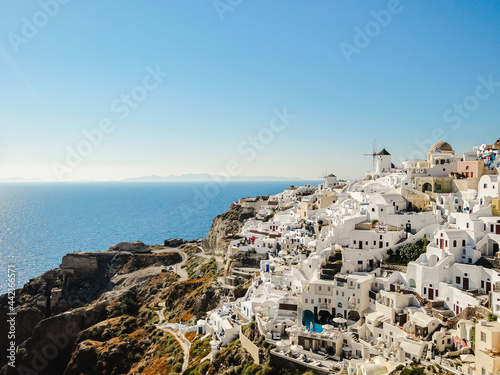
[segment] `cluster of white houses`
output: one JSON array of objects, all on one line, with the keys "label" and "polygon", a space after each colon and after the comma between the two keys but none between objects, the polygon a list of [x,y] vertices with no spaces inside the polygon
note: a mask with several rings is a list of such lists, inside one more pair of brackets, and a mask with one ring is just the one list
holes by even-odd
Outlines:
[{"label": "cluster of white houses", "polygon": [[[234,339],[238,330],[223,321],[224,309],[229,309],[242,320],[255,319],[262,334],[277,343],[276,355],[294,360],[296,352],[313,352],[345,365],[351,374],[388,373],[401,364],[416,360],[448,366],[456,372],[483,375],[500,374],[500,325],[495,318],[500,315],[500,220],[499,141],[458,155],[449,144],[441,141],[430,147],[427,160],[408,160],[398,167],[393,166],[390,153],[384,149],[375,155],[375,170],[354,181],[340,181],[333,175],[326,176],[319,186],[292,187],[261,202],[248,200],[247,204],[258,206],[258,215],[247,220],[239,234],[241,238],[231,242],[228,248],[229,257],[247,251],[248,256],[261,257],[260,270],[244,297],[226,305],[211,319],[229,330]],[[423,250],[408,263],[397,261],[404,246]]]}]

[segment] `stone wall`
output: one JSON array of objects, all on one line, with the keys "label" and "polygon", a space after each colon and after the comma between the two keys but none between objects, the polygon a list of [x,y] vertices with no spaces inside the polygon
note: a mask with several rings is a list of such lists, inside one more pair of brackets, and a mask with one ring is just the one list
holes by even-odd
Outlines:
[{"label": "stone wall", "polygon": [[259,347],[252,342],[243,333],[240,325],[239,335],[240,341],[243,348],[248,351],[248,352],[252,357],[254,361],[256,364],[260,364],[260,358],[259,351],[260,353]]}]

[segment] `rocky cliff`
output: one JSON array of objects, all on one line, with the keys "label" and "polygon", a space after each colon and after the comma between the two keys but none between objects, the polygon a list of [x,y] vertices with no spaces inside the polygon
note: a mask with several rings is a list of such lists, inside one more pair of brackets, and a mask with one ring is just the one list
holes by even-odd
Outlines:
[{"label": "rocky cliff", "polygon": [[234,202],[230,207],[228,211],[214,218],[210,231],[207,236],[207,238],[202,241],[202,246],[206,249],[219,253],[225,254],[227,250],[227,247],[230,241],[236,238],[237,234],[243,225],[245,220],[255,216],[255,209],[250,207],[244,207]]},{"label": "rocky cliff", "polygon": [[[178,252],[166,252],[155,254],[109,251],[105,252],[72,253],[65,256],[60,267],[31,280],[22,288],[16,291],[15,341],[18,346],[16,361],[16,368],[6,365],[6,355],[0,358],[1,374],[64,374],[71,359],[74,368],[75,351],[83,349],[78,344],[82,338],[82,332],[98,324],[106,326],[108,320],[117,316],[130,315],[139,326],[145,327],[156,314],[147,306],[161,291],[174,283],[178,276],[167,271],[169,266],[180,262],[182,259]],[[8,305],[8,296],[3,294],[0,298],[0,312],[6,317]],[[121,369],[117,372],[92,372],[68,370],[67,374],[80,373],[123,373]],[[8,349],[8,340],[1,339],[0,348],[4,354]],[[1,332],[7,332],[8,323],[5,319],[0,323]],[[139,315],[141,307],[143,315]]]}]

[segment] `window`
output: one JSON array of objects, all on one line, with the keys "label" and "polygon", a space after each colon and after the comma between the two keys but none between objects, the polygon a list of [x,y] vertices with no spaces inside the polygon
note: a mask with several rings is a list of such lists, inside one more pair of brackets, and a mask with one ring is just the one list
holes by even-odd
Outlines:
[{"label": "window", "polygon": [[457,241],[455,240],[453,240],[453,247],[456,247],[457,245]]},{"label": "window", "polygon": [[311,299],[311,304],[314,304],[314,299]]},{"label": "window", "polygon": [[353,243],[356,244],[356,240],[354,240]]},{"label": "window", "polygon": [[320,286],[318,286],[318,290],[321,291],[322,287]]},{"label": "window", "polygon": [[456,284],[460,284],[461,282],[461,277],[457,276],[456,279]]},{"label": "window", "polygon": [[339,294],[337,289],[336,294],[337,296]]},{"label": "window", "polygon": [[342,297],[344,297],[344,292],[342,292]]},{"label": "window", "polygon": [[360,259],[358,262],[358,265],[362,265],[362,261]]},{"label": "window", "polygon": [[466,240],[464,240],[466,239],[462,240],[462,246],[464,246],[465,248],[466,244]]},{"label": "window", "polygon": [[486,334],[485,332],[481,332],[481,340],[482,342],[486,342]]},{"label": "window", "polygon": [[327,289],[329,293],[331,291],[331,287],[329,287]]},{"label": "window", "polygon": [[425,286],[423,290],[424,292],[425,295],[427,293],[427,289]]},{"label": "window", "polygon": [[328,299],[328,303],[331,304],[331,299]]},{"label": "window", "polygon": [[360,284],[358,284],[357,287],[357,289],[360,289]]},{"label": "window", "polygon": [[308,303],[308,299],[306,297],[305,301],[306,305]]},{"label": "window", "polygon": [[342,304],[340,301],[338,304],[338,308],[342,308]]}]

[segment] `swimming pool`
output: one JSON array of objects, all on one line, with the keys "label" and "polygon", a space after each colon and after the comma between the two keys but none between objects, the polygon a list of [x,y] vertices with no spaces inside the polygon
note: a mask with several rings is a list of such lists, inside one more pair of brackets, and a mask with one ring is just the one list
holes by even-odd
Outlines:
[{"label": "swimming pool", "polygon": [[312,331],[311,325],[311,323],[314,328],[314,332],[321,333],[323,330],[323,326],[314,322],[314,316],[313,312],[309,310],[305,310],[303,313],[303,318],[302,318],[304,326],[307,328]]}]

